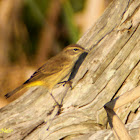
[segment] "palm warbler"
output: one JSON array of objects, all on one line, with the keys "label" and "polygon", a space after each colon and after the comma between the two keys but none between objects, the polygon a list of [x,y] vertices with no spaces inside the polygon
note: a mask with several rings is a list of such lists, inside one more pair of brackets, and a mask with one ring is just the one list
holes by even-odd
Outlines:
[{"label": "palm warbler", "polygon": [[48,90],[50,92],[56,84],[60,83],[63,79],[71,73],[74,66],[80,55],[88,51],[86,51],[86,50],[77,44],[72,44],[74,45],[70,45],[65,48],[64,49],[64,50],[57,55],[48,60],[47,62],[36,71],[33,74],[27,81],[17,88],[11,92],[8,93],[4,96],[7,98],[14,94],[18,91],[26,87],[39,86],[45,86]]}]

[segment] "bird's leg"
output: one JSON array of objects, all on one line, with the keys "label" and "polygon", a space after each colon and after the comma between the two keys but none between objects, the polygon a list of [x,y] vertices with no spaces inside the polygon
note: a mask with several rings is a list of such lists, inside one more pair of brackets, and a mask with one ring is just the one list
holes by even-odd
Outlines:
[{"label": "bird's leg", "polygon": [[64,95],[60,104],[57,102],[55,98],[52,94],[52,92],[49,92],[52,97],[56,103],[56,106],[54,106],[54,109],[50,116],[50,117],[49,121],[44,121],[47,122],[47,129],[46,130],[48,131],[52,123],[52,122],[56,116],[60,114],[63,100],[69,88],[70,86],[71,88],[71,81],[65,81],[60,83],[64,83],[63,86],[67,85],[65,90],[63,94],[64,94]]},{"label": "bird's leg", "polygon": [[[67,81],[60,82],[57,84],[61,84],[64,83],[63,86],[68,85],[67,88],[69,88],[69,86],[72,90],[72,84],[71,80],[69,80]],[[52,92],[53,91],[49,92],[51,96],[55,102],[60,108],[62,105],[58,103],[54,96],[53,97]]]},{"label": "bird's leg", "polygon": [[58,84],[64,83],[63,85],[64,87],[67,83],[69,85],[72,90],[72,83],[69,79],[68,81],[59,82]]},{"label": "bird's leg", "polygon": [[49,93],[55,102],[57,106],[58,104],[59,108],[61,105],[57,102],[55,98],[52,94],[52,91],[50,92]]},{"label": "bird's leg", "polygon": [[52,123],[52,122],[57,115],[61,112],[61,109],[62,105],[58,103],[54,96],[53,97],[52,92],[49,92],[49,93],[55,102],[57,104],[55,105],[53,110],[52,113],[51,113],[48,121],[44,121],[47,123],[47,129],[46,130],[48,131]]},{"label": "bird's leg", "polygon": [[60,110],[59,106],[55,105],[57,106],[54,106],[54,108],[51,113],[48,120],[46,121],[45,119],[45,123],[47,123],[47,127],[46,125],[47,129],[45,130],[49,131],[49,129],[53,121],[58,114],[59,114]]}]

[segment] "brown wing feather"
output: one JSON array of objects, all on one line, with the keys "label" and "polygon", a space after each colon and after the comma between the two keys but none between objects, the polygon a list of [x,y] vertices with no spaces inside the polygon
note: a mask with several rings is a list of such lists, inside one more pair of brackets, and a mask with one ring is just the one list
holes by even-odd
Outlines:
[{"label": "brown wing feather", "polygon": [[[61,56],[58,56],[58,55],[49,60],[42,66],[36,71],[33,73],[33,74],[24,84],[40,80],[40,79],[44,79],[44,78],[57,73],[61,71],[63,69],[63,65],[67,65],[70,63],[65,63],[69,61],[66,61],[66,58],[62,57],[62,59],[60,59]],[[58,60],[56,57],[60,57],[59,58]],[[54,60],[55,59],[55,62]]]}]

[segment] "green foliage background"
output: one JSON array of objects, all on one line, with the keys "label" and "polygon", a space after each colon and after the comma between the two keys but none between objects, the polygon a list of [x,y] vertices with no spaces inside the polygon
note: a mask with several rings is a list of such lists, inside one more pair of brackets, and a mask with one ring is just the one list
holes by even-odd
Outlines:
[{"label": "green foliage background", "polygon": [[[40,37],[40,33],[42,29],[48,21],[47,22],[49,8],[52,1],[50,0],[41,0],[43,1],[37,0],[25,0],[24,3],[22,17],[23,22],[25,25],[27,29],[28,36],[28,40],[26,40],[26,42],[22,47],[29,61],[30,61],[36,57],[36,52],[38,49],[38,44]],[[80,30],[74,22],[74,14],[78,12],[83,9],[85,1],[86,0],[77,0],[79,1],[71,0],[65,0],[65,1],[61,3],[61,11],[58,18],[57,27],[56,37],[54,41],[61,47],[60,50],[69,44],[74,43],[79,39],[80,34]],[[19,59],[17,59],[12,55],[15,59],[12,60],[16,61]]]}]

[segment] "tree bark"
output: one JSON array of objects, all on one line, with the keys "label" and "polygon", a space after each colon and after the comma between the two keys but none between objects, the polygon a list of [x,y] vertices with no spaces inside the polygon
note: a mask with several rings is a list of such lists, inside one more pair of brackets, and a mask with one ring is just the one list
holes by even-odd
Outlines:
[{"label": "tree bark", "polygon": [[[0,133],[0,139],[13,140],[19,140],[23,139],[30,140],[56,140],[60,139],[69,140],[92,140],[96,139],[101,140],[105,138],[108,139],[114,139],[114,135],[110,129],[106,129],[105,125],[107,121],[107,116],[103,106],[112,99],[138,86],[140,82],[140,33],[140,0],[114,0],[109,6],[102,16],[80,39],[77,43],[90,51],[81,65],[76,75],[72,81],[72,90],[67,84],[64,86],[60,84],[52,91],[55,98],[62,106],[57,106],[55,102],[45,88],[41,87],[36,87],[29,90],[22,96],[10,104],[0,109],[0,132],[6,128],[8,132]],[[118,115],[124,123],[128,123],[126,128],[129,130],[130,134],[133,139],[138,139],[138,130],[140,122],[139,99],[138,99],[120,108],[116,111]]]}]

